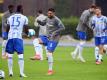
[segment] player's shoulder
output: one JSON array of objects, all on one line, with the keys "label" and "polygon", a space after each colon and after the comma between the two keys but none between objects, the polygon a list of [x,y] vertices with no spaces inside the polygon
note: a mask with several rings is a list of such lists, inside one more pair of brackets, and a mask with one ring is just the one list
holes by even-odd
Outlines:
[{"label": "player's shoulder", "polygon": [[106,20],[107,17],[103,15],[102,14],[102,18],[105,18]]},{"label": "player's shoulder", "polygon": [[93,14],[92,19],[96,19],[97,17],[98,16],[94,15]]},{"label": "player's shoulder", "polygon": [[85,10],[81,13],[84,14],[89,14],[90,13],[88,9],[86,10]]},{"label": "player's shoulder", "polygon": [[8,13],[9,15],[9,11],[7,11],[3,13],[3,16],[7,15]]},{"label": "player's shoulder", "polygon": [[35,19],[40,20],[42,20],[43,18],[43,20],[47,18],[48,17],[43,14],[41,14]]},{"label": "player's shoulder", "polygon": [[56,16],[54,16],[54,18],[55,20],[60,21],[60,18]]}]

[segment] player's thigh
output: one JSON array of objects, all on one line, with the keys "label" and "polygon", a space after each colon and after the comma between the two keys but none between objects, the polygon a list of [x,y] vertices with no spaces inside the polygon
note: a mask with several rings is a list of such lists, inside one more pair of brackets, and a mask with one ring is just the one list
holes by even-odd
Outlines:
[{"label": "player's thigh", "polygon": [[50,52],[54,52],[55,48],[56,49],[58,42],[54,41],[49,41],[47,46],[47,50]]},{"label": "player's thigh", "polygon": [[47,37],[48,36],[39,36],[39,38],[41,41],[43,45],[47,46],[47,45],[49,41]]},{"label": "player's thigh", "polygon": [[101,45],[101,37],[95,37],[95,45],[97,46]]},{"label": "player's thigh", "polygon": [[106,45],[107,43],[107,36],[105,36],[104,39],[104,45]]},{"label": "player's thigh", "polygon": [[81,31],[78,31],[77,33],[78,39],[82,40],[86,40],[86,33]]},{"label": "player's thigh", "polygon": [[106,38],[107,37],[103,36],[101,38],[101,45],[102,45],[106,44],[107,40],[106,42]]},{"label": "player's thigh", "polygon": [[10,54],[13,54],[14,52],[14,50],[13,39],[9,39],[7,42],[6,47],[6,52]]},{"label": "player's thigh", "polygon": [[15,51],[19,54],[23,54],[24,53],[23,40],[21,39],[14,39],[14,47]]}]

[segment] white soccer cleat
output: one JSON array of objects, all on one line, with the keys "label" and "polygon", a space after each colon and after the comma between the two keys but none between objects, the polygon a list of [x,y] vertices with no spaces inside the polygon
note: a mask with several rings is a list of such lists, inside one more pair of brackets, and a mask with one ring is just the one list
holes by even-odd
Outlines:
[{"label": "white soccer cleat", "polygon": [[85,63],[86,62],[84,58],[79,56],[78,55],[78,59],[82,62]]},{"label": "white soccer cleat", "polygon": [[76,54],[75,56],[74,52],[71,52],[71,55],[74,60],[76,59]]},{"label": "white soccer cleat", "polygon": [[13,72],[9,72],[9,77],[13,77]]},{"label": "white soccer cleat", "polygon": [[20,74],[20,77],[22,77],[26,78],[27,76],[23,73],[24,74]]}]

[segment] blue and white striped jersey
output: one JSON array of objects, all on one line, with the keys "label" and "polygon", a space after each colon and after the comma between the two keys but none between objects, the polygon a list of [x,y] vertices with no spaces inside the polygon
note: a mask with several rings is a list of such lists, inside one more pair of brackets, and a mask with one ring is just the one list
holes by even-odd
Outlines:
[{"label": "blue and white striped jersey", "polygon": [[22,34],[24,25],[28,25],[28,18],[25,16],[21,14],[17,13],[13,15],[8,18],[7,23],[9,26],[10,24],[10,29],[8,35],[8,39],[17,38],[22,39]]},{"label": "blue and white striped jersey", "polygon": [[91,26],[93,30],[95,38],[96,37],[107,36],[107,34],[105,30],[106,28],[107,30],[107,17],[105,16],[101,16],[99,17],[95,15],[95,16],[92,17],[91,22]]}]

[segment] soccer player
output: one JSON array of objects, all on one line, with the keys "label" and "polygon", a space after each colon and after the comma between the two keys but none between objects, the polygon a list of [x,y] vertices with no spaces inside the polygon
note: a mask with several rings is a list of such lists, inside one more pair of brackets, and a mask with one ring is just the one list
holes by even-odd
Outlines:
[{"label": "soccer player", "polygon": [[94,12],[96,6],[94,5],[92,5],[89,9],[84,11],[81,16],[79,21],[79,25],[78,23],[77,29],[76,27],[78,37],[80,40],[79,45],[78,43],[74,51],[72,52],[71,53],[73,59],[76,59],[76,55],[78,58],[78,60],[79,58],[81,62],[86,62],[83,57],[82,54],[83,49],[84,45],[86,42],[86,33],[87,29],[89,26],[89,22],[91,17],[93,16]]},{"label": "soccer player", "polygon": [[23,13],[23,9],[21,5],[18,5],[17,8],[16,13],[10,16],[7,20],[7,24],[8,24],[7,28],[8,36],[8,41],[6,47],[6,51],[8,55],[8,62],[9,76],[12,77],[13,75],[13,69],[12,71],[13,65],[13,56],[14,52],[17,52],[18,56],[18,60],[19,59],[18,61],[20,70],[20,77],[27,77],[24,73],[24,60],[23,55],[24,51],[22,50],[24,50],[23,46],[22,33],[23,29],[27,34],[28,30],[27,31],[28,27],[27,29],[28,22],[28,18],[21,13]]},{"label": "soccer player", "polygon": [[58,17],[55,16],[55,10],[53,8],[49,8],[51,9],[48,9],[48,13],[47,14],[48,16],[46,20],[46,27],[47,35],[45,36],[40,36],[39,38],[39,42],[38,40],[37,44],[42,44],[46,46],[47,46],[48,54],[47,52],[48,59],[48,63],[49,67],[48,71],[48,75],[52,75],[53,73],[53,53],[55,49],[56,48],[59,41],[60,36],[60,32],[65,29],[65,28],[61,21]]},{"label": "soccer player", "polygon": [[41,37],[41,39],[45,45],[47,44],[48,55],[47,53],[48,57],[48,63],[49,67],[48,74],[49,75],[53,74],[53,68],[52,70],[53,64],[53,53],[55,49],[56,48],[59,41],[60,36],[60,32],[65,29],[65,28],[61,21],[58,17],[55,16],[55,10],[53,8],[49,8],[51,9],[48,9],[48,14],[47,12],[48,15],[47,22],[46,26],[47,24],[47,31],[48,39],[44,38],[46,37]]},{"label": "soccer player", "polygon": [[[34,25],[37,27],[39,27],[39,37],[42,36],[46,36],[47,32],[46,34],[46,19],[47,17],[43,14],[42,10],[39,10],[38,12],[38,16],[35,20]],[[38,42],[38,38],[33,38],[33,43],[35,50],[36,54],[35,52],[35,56],[30,58],[32,60],[43,60],[43,51],[42,44],[35,44]],[[45,45],[46,52],[47,54],[47,50]]]},{"label": "soccer player", "polygon": [[14,10],[14,6],[13,5],[9,5],[8,7],[8,11],[5,12],[2,18],[2,36],[3,40],[2,45],[2,58],[5,59],[6,58],[6,54],[5,50],[8,36],[8,33],[6,31],[7,22],[7,18],[13,14]]},{"label": "soccer player", "polygon": [[96,47],[95,50],[96,64],[101,64],[102,60],[101,62],[103,54],[105,49],[104,50],[104,45],[107,44],[107,38],[106,40],[107,36],[106,38],[107,34],[106,36],[107,26],[107,17],[103,16],[101,12],[101,8],[99,7],[97,7],[95,11],[95,13],[96,15],[92,17],[91,24],[94,34],[95,38],[95,43]]}]

